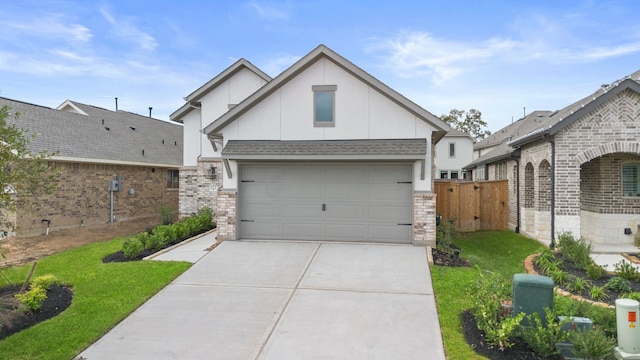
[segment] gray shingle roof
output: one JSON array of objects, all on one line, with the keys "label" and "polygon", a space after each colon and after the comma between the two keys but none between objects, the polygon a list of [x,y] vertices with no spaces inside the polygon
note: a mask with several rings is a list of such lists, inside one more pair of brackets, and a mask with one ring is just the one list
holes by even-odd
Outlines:
[{"label": "gray shingle roof", "polygon": [[389,140],[323,140],[304,141],[250,140],[229,140],[222,151],[223,158],[232,159],[272,159],[276,157],[310,159],[317,157],[321,159],[337,158],[350,159],[366,159],[373,158],[378,159],[382,158],[393,159],[417,159],[424,158],[427,148],[427,139],[393,139]]},{"label": "gray shingle roof", "polygon": [[20,113],[16,121],[12,116],[8,122],[16,125],[36,137],[30,140],[29,147],[32,152],[57,152],[57,158],[64,158],[70,160],[121,163],[140,163],[154,165],[181,166],[183,150],[182,137],[183,129],[181,125],[168,122],[123,111],[112,111],[89,105],[69,101],[88,115],[80,114],[64,110],[59,110],[0,97],[0,106],[9,106],[11,113]]}]

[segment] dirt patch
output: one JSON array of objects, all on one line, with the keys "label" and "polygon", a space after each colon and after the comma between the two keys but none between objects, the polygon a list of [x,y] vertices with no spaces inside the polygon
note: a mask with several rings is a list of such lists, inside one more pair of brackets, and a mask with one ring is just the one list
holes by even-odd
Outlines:
[{"label": "dirt patch", "polygon": [[452,252],[443,251],[434,247],[432,250],[432,255],[435,265],[445,266],[462,267],[470,267],[471,265],[470,261],[466,259],[459,257],[459,252],[457,255]]},{"label": "dirt patch", "polygon": [[21,265],[31,261],[69,249],[91,243],[109,240],[121,236],[131,235],[148,229],[158,224],[160,218],[154,217],[148,217],[148,218],[110,223],[98,226],[86,227],[53,231],[47,236],[43,235],[25,238],[11,238],[0,240],[0,246],[8,250],[5,258],[0,260],[0,266],[12,266]]}]

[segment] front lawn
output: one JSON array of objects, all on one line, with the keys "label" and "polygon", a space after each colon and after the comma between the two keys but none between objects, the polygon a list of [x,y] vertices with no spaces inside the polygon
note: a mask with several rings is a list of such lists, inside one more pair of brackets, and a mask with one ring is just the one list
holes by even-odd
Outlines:
[{"label": "front lawn", "polygon": [[[0,352],[2,358],[11,359],[71,359],[99,338],[166,285],[190,267],[191,263],[179,262],[144,261],[120,263],[103,263],[102,258],[121,249],[124,239],[120,238],[106,242],[90,244],[41,259],[38,263],[34,276],[49,274],[53,274],[61,281],[72,286],[74,295],[72,304],[64,313],[0,341]],[[30,265],[21,267],[1,270],[15,283],[20,283],[25,279]],[[0,286],[8,285],[0,277]]]},{"label": "front lawn", "polygon": [[453,244],[461,248],[461,256],[470,260],[473,266],[472,268],[436,266],[431,267],[432,278],[437,304],[445,350],[449,360],[486,359],[482,356],[477,354],[466,342],[463,335],[460,315],[463,310],[471,306],[474,295],[469,293],[468,288],[478,277],[478,269],[493,271],[509,279],[516,273],[524,273],[523,260],[531,254],[540,252],[546,247],[536,241],[510,231],[490,231],[465,234],[460,234]]}]

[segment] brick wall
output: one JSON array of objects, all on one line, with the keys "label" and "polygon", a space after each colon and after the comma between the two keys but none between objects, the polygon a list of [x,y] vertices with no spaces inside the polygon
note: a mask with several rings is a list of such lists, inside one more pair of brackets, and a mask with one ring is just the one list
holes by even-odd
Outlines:
[{"label": "brick wall", "polygon": [[416,192],[414,195],[414,209],[413,232],[413,244],[419,246],[430,246],[435,247],[436,241],[436,193],[430,193]]},{"label": "brick wall", "polygon": [[[122,191],[114,192],[114,215],[117,221],[157,216],[157,208],[161,205],[169,206],[178,211],[178,189],[167,189],[167,168],[100,164],[53,162],[53,166],[60,170],[57,190],[51,195],[36,195],[38,205],[33,209],[20,209],[16,215],[17,235],[23,237],[44,234],[47,225],[42,223],[42,219],[51,220],[51,230],[90,226],[110,222],[110,199],[109,182],[117,175],[121,176]],[[133,194],[129,194],[129,189],[133,189]]]},{"label": "brick wall", "polygon": [[235,240],[237,236],[236,230],[237,218],[237,191],[224,191],[222,190],[218,192],[217,199],[216,213],[218,234],[218,239],[223,240]]},{"label": "brick wall", "polygon": [[[555,168],[555,226],[556,234],[562,231],[571,231],[595,242],[633,242],[633,234],[623,239],[619,238],[624,230],[620,226],[629,227],[636,232],[640,210],[640,199],[621,197],[621,168],[623,162],[640,160],[640,95],[630,90],[624,90],[563,129],[554,136],[556,157]],[[521,194],[525,199],[524,207],[528,207],[527,196],[533,194],[535,212],[523,212],[525,218],[534,216],[534,219],[523,219],[525,224],[529,224],[535,229],[527,229],[532,236],[540,236],[548,225],[545,203],[550,200],[545,197],[549,190],[550,183],[546,182],[546,161],[551,165],[550,143],[543,141],[539,141],[522,147],[520,163],[520,179],[525,189],[521,189]],[[613,229],[604,233],[595,230],[612,221],[604,214],[619,214],[618,218],[621,222]],[[528,178],[524,171],[528,163],[532,165],[534,176]],[[526,186],[532,182],[533,187]]]},{"label": "brick wall", "polygon": [[[222,186],[222,162],[218,159],[198,159],[198,167],[184,167],[180,169],[179,213],[181,217],[187,216],[192,214],[202,207],[209,207],[215,210],[218,191]],[[216,175],[216,179],[211,179],[209,174],[212,166],[215,168]]]}]

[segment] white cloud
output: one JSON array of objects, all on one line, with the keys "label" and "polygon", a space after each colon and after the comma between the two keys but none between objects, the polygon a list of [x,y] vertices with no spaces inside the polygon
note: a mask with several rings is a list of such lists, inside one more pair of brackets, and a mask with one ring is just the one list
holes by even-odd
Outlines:
[{"label": "white cloud", "polygon": [[[479,64],[490,63],[495,67],[501,64],[520,64],[532,61],[540,61],[556,64],[586,63],[633,54],[640,52],[640,38],[616,39],[616,44],[593,45],[593,41],[581,41],[575,37],[567,34],[557,37],[526,36],[526,38],[495,37],[479,42],[456,41],[437,38],[426,32],[418,31],[405,31],[396,36],[384,39],[375,39],[375,43],[368,48],[369,52],[382,53],[383,67],[401,77],[407,78],[416,77],[428,77],[434,83],[439,85],[466,72],[473,71]],[[540,31],[549,34],[553,33],[557,34],[564,33],[554,24],[545,27],[541,26]]]},{"label": "white cloud", "polygon": [[133,18],[120,18],[116,19],[111,12],[105,8],[100,8],[100,11],[103,16],[112,26],[113,31],[115,35],[127,41],[133,42],[143,49],[148,50],[153,50],[159,45],[154,37],[139,29],[133,24],[134,20]]},{"label": "white cloud", "polygon": [[17,21],[5,19],[0,19],[0,26],[3,30],[4,36],[13,36],[18,34],[22,37],[25,36],[43,38],[60,38],[73,41],[84,42],[90,41],[93,36],[90,29],[79,23],[75,23],[66,16],[61,14],[50,13],[48,14],[41,14],[31,18],[25,17]]},{"label": "white cloud", "polygon": [[278,75],[289,67],[302,57],[294,55],[286,54],[279,54],[272,58],[262,62],[262,64],[258,67],[263,71],[273,77]]},{"label": "white cloud", "polygon": [[289,13],[285,10],[276,7],[272,5],[261,4],[256,1],[251,1],[246,4],[253,9],[259,17],[263,19],[272,21],[281,20],[285,20],[289,18]]}]

